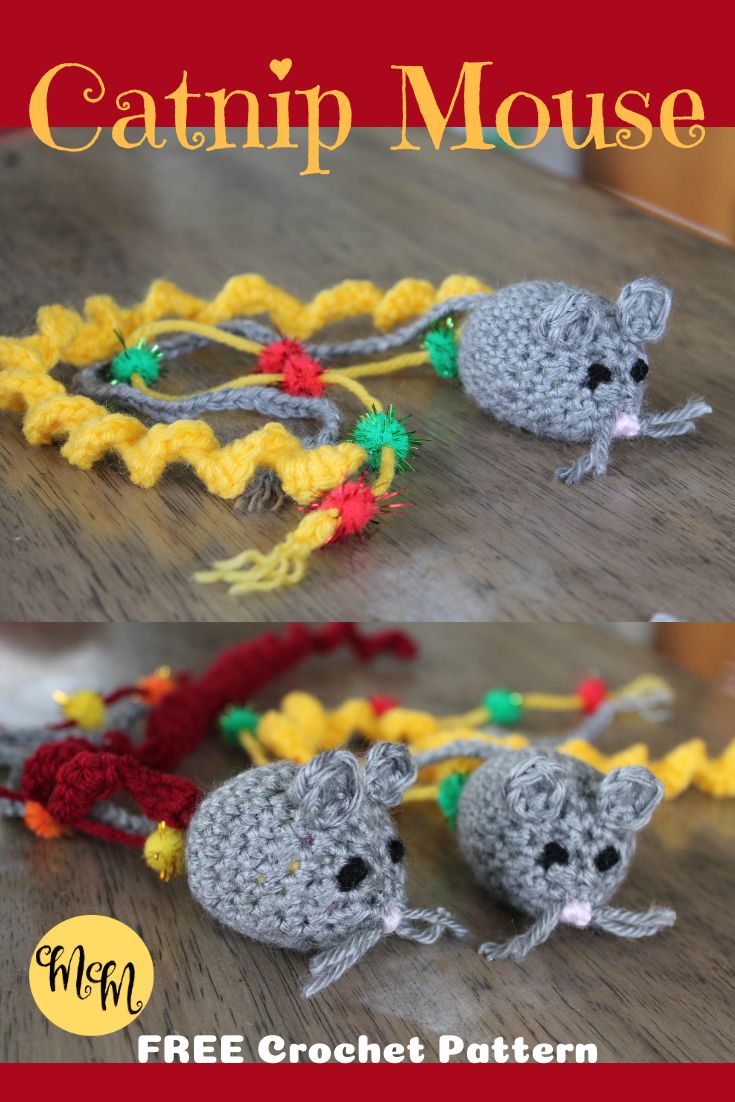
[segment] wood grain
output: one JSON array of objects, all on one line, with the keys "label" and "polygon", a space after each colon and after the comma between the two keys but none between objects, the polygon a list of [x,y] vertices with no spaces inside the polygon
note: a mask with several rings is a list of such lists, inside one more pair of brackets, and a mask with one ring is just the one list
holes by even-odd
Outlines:
[{"label": "wood grain", "polygon": [[[138,1034],[243,1034],[249,1059],[261,1037],[272,1032],[294,1042],[354,1040],[361,1032],[382,1044],[421,1037],[432,1060],[440,1034],[455,1033],[469,1041],[521,1036],[533,1044],[544,1041],[598,1044],[600,1061],[699,1061],[732,1059],[735,942],[733,860],[735,821],[732,801],[717,801],[692,791],[661,807],[641,838],[631,874],[618,898],[621,905],[641,908],[652,902],[674,907],[680,917],[671,932],[637,943],[567,928],[520,964],[485,964],[473,950],[481,940],[508,934],[517,922],[474,886],[453,840],[433,806],[410,806],[400,813],[400,828],[408,850],[410,897],[415,905],[448,906],[471,928],[472,942],[463,946],[449,941],[427,948],[388,939],[333,987],[307,1003],[297,994],[307,966],[304,956],[270,950],[216,926],[193,902],[183,879],[161,886],[135,853],[83,838],[47,843],[35,839],[17,822],[0,822],[0,942],[0,1060],[134,1060]],[[667,673],[677,692],[676,718],[657,728],[635,719],[624,722],[603,743],[609,751],[645,739],[658,753],[689,737],[702,736],[714,752],[732,738],[732,702],[705,683],[598,629],[578,625],[422,625],[415,629],[424,653],[412,667],[382,658],[374,667],[356,667],[345,654],[314,661],[264,693],[257,706],[274,705],[288,688],[305,687],[333,705],[353,694],[381,692],[400,696],[406,704],[452,713],[468,707],[493,683],[555,692],[571,688],[585,672],[602,672],[614,686],[646,669]],[[46,720],[53,689],[114,685],[167,661],[177,668],[202,669],[219,647],[255,633],[253,626],[61,625],[6,625],[0,632],[0,718],[5,724]],[[109,913],[138,929],[153,954],[157,980],[150,1002],[134,1026],[108,1037],[84,1040],[50,1026],[33,1005],[25,976],[36,941],[60,919],[82,913]],[[238,770],[243,759],[214,740],[185,765],[187,774],[205,786]]]},{"label": "wood grain", "polygon": [[[152,278],[162,275],[201,295],[212,296],[232,273],[255,269],[304,298],[347,276],[369,277],[386,286],[408,273],[438,281],[451,271],[471,272],[496,285],[532,277],[559,278],[609,294],[643,271],[673,286],[677,302],[669,337],[654,351],[650,400],[660,409],[701,392],[716,409],[696,437],[666,442],[646,440],[616,444],[611,477],[573,489],[552,482],[553,468],[578,451],[500,425],[476,409],[458,388],[418,370],[374,388],[410,416],[425,445],[405,493],[414,505],[382,524],[374,539],[337,546],[314,556],[307,579],[299,587],[237,601],[190,581],[193,569],[250,546],[268,549],[295,526],[296,510],[253,520],[207,494],[188,470],[170,470],[153,491],[136,489],[112,461],[88,473],[71,468],[54,447],[29,448],[14,416],[3,417],[0,438],[0,611],[6,619],[220,621],[368,617],[408,620],[645,619],[660,609],[695,619],[735,618],[732,455],[735,438],[735,392],[731,379],[735,254],[649,218],[587,185],[555,179],[501,153],[389,153],[390,133],[361,130],[331,161],[331,176],[299,179],[300,155],[227,154],[215,158],[177,150],[125,152],[105,142],[78,156],[56,154],[24,134],[0,148],[0,212],[4,226],[0,273],[0,333],[30,331],[38,304],[59,301],[78,307],[89,293],[108,292],[129,303],[140,298]],[[202,365],[225,376],[233,364],[203,356]]]}]

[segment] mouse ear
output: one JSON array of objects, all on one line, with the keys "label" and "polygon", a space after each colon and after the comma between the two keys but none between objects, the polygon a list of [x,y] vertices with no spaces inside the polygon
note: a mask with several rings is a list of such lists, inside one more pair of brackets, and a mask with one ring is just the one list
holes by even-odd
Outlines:
[{"label": "mouse ear", "polygon": [[601,313],[594,296],[588,292],[571,288],[561,292],[541,314],[537,324],[538,333],[542,340],[551,345],[573,348],[580,348],[590,342],[602,320]]},{"label": "mouse ear", "polygon": [[612,771],[604,777],[598,792],[598,806],[601,817],[613,826],[636,831],[646,826],[650,820],[663,795],[663,786],[650,770],[640,766],[626,766]]},{"label": "mouse ear", "polygon": [[375,801],[386,806],[394,806],[400,803],[404,791],[415,782],[417,775],[417,767],[407,747],[398,743],[381,742],[373,746],[367,756],[363,772],[363,779],[367,792]]},{"label": "mouse ear", "polygon": [[318,829],[326,829],[340,824],[350,816],[362,798],[363,789],[356,759],[351,753],[341,750],[330,750],[317,755],[299,770],[294,785],[295,794],[305,820]]},{"label": "mouse ear", "polygon": [[618,297],[616,307],[622,327],[637,342],[648,343],[660,340],[664,335],[672,304],[672,292],[652,278],[642,277],[624,286]]},{"label": "mouse ear", "polygon": [[558,817],[566,794],[563,770],[557,762],[543,756],[539,756],[522,761],[510,771],[503,784],[503,794],[513,814],[520,818],[543,819],[552,819]]}]

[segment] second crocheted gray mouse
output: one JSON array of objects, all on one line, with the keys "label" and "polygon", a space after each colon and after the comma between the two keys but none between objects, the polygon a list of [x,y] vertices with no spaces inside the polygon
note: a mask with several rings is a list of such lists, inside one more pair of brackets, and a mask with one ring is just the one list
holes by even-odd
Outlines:
[{"label": "second crocheted gray mouse", "polygon": [[675,912],[654,907],[642,914],[606,906],[625,879],[635,850],[636,833],[648,823],[663,794],[663,786],[646,767],[625,766],[604,775],[586,763],[551,749],[505,749],[482,741],[464,740],[415,755],[418,768],[460,756],[482,758],[485,762],[469,775],[459,795],[456,824],[459,845],[475,877],[494,897],[534,918],[532,927],[504,943],[487,942],[478,950],[487,960],[522,959],[536,946],[546,940],[559,923],[595,927],[623,937],[636,938],[652,935],[675,923]]},{"label": "second crocheted gray mouse", "polygon": [[343,750],[324,751],[302,767],[286,761],[248,770],[223,784],[205,798],[188,826],[186,864],[190,889],[205,909],[222,923],[251,938],[276,947],[317,953],[310,961],[312,979],[303,991],[308,997],[335,981],[385,935],[392,934],[430,944],[447,931],[462,937],[466,931],[444,910],[410,910],[406,905],[404,849],[386,808],[398,804],[405,789],[415,781],[416,771],[406,747],[380,742],[371,749],[361,770],[354,755]]}]

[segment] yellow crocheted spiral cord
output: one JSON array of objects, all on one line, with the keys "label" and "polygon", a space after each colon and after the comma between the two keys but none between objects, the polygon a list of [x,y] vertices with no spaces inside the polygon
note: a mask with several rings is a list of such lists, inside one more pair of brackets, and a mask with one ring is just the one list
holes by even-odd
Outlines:
[{"label": "yellow crocheted spiral cord", "polygon": [[[519,732],[497,735],[478,731],[477,727],[488,721],[487,711],[477,709],[485,718],[457,725],[457,717],[438,717],[428,712],[395,706],[378,715],[368,699],[352,699],[331,710],[325,708],[317,698],[305,692],[294,692],[285,696],[279,709],[268,710],[260,718],[255,732],[243,731],[240,736],[241,745],[256,766],[275,759],[287,759],[303,764],[320,752],[346,745],[351,738],[358,737],[370,742],[383,741],[404,742],[414,752],[440,747],[460,739],[472,739],[517,749],[532,746],[534,740]],[[672,799],[691,785],[715,797],[735,797],[735,740],[716,758],[710,758],[702,739],[691,739],[654,761],[646,744],[637,743],[608,756],[583,739],[571,738],[557,746],[558,751],[585,761],[603,773],[630,764],[647,766],[663,783],[667,799]],[[406,799],[416,801],[436,798],[440,782],[451,773],[472,771],[479,763],[479,759],[463,758],[448,761],[423,770],[418,784],[406,794]],[[524,706],[532,702],[545,710],[566,711],[578,697],[524,694]],[[638,679],[619,691],[618,696],[635,694],[643,683],[659,679]]]},{"label": "yellow crocheted spiral cord", "polygon": [[[268,467],[278,475],[286,495],[303,505],[312,504],[364,467],[367,457],[363,449],[349,442],[308,450],[281,425],[276,422],[222,447],[206,421],[184,421],[147,428],[133,416],[110,412],[85,396],[71,394],[48,373],[61,361],[80,367],[109,360],[118,349],[119,334],[125,341],[151,338],[163,332],[201,332],[242,352],[257,353],[263,346],[212,327],[235,316],[267,314],[281,333],[303,341],[329,324],[368,315],[377,329],[388,330],[453,297],[489,289],[472,277],[451,275],[437,288],[427,281],[405,278],[385,292],[370,281],[348,280],[322,291],[306,303],[254,273],[232,277],[210,302],[187,293],[168,281],[155,281],[143,302],[126,310],[108,295],[87,298],[83,314],[59,305],[42,307],[37,314],[37,333],[23,338],[0,338],[0,409],[23,413],[22,429],[29,443],[40,445],[63,441],[61,453],[70,463],[86,470],[111,452],[121,457],[135,485],[152,487],[171,463],[189,464],[209,491],[228,500],[241,495],[259,467]],[[249,551],[197,575],[199,582],[225,581],[234,594],[299,582],[311,552],[332,540],[340,525],[338,510],[321,510],[322,516],[308,515],[280,545],[267,554]],[[388,361],[328,372],[326,380],[350,390],[367,408],[383,409],[356,379],[361,375],[383,374],[427,361],[425,353],[407,353]],[[391,488],[396,456],[385,447],[373,489],[377,497]],[[228,386],[278,383],[281,376],[242,376]]]},{"label": "yellow crocheted spiral cord", "polygon": [[[212,429],[202,421],[186,421],[146,428],[134,416],[111,413],[87,397],[68,394],[63,384],[47,375],[61,361],[80,367],[109,359],[119,348],[116,331],[126,339],[147,332],[175,331],[183,319],[211,326],[236,316],[267,314],[283,333],[303,340],[329,324],[369,314],[378,329],[389,329],[451,297],[487,289],[477,279],[451,275],[437,288],[426,281],[405,278],[385,292],[369,281],[349,280],[321,292],[306,304],[258,275],[233,276],[212,301],[200,299],[165,281],[156,281],[141,304],[125,310],[109,296],[88,297],[82,314],[58,305],[39,309],[36,334],[21,338],[0,337],[0,409],[24,413],[23,431],[31,444],[47,444],[65,438],[62,453],[70,463],[87,469],[111,451],[120,455],[136,485],[152,487],[170,463],[189,463],[210,492],[229,499],[240,495],[256,464],[270,466],[282,479],[294,476],[301,489],[296,501],[314,500],[358,468],[365,455],[353,445],[333,445],[336,461],[329,476],[329,450],[320,448],[314,461],[290,434],[261,438],[256,432],[254,445],[243,447],[250,438],[220,447]],[[317,474],[293,475],[295,463],[318,468]],[[260,349],[258,344],[234,337],[238,348]],[[233,343],[221,330],[217,338],[223,343]]]}]

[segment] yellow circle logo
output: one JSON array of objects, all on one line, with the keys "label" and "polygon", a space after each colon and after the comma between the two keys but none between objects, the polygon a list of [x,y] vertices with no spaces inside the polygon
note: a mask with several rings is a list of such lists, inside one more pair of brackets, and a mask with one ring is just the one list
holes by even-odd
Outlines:
[{"label": "yellow circle logo", "polygon": [[32,955],[29,971],[30,988],[38,1009],[57,1027],[75,1034],[93,1036],[112,1033],[130,1024],[144,1008],[152,992],[154,977],[153,961],[146,945],[129,926],[111,917],[99,915],[84,915],[69,919],[53,927],[39,942]]}]

